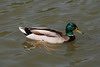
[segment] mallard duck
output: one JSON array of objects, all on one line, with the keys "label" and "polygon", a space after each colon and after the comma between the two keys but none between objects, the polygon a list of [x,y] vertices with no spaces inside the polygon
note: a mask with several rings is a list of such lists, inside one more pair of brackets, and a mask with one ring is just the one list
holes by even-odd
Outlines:
[{"label": "mallard duck", "polygon": [[67,41],[73,41],[75,38],[75,36],[73,32],[75,30],[77,32],[82,34],[81,30],[80,32],[76,24],[72,23],[68,23],[66,26],[65,32],[66,31],[64,35],[62,32],[52,29],[51,29],[44,27],[19,27],[19,30],[26,35],[26,37],[33,40],[42,41],[50,43],[55,43],[53,44],[58,43],[63,43]]}]

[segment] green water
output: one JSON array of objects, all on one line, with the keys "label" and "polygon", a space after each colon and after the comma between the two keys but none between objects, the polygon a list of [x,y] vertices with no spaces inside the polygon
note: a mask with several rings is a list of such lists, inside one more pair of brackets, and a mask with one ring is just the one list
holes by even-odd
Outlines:
[{"label": "green water", "polygon": [[[0,0],[0,67],[100,67],[100,0]],[[78,26],[84,33],[84,35],[79,34],[75,34],[76,36],[76,40],[72,42],[68,43],[61,44],[60,49],[55,51],[46,50],[43,46],[41,46],[35,49],[31,50],[26,50],[24,49],[24,45],[29,45],[27,39],[18,29],[19,26],[43,26],[57,29],[58,30],[63,32],[65,31],[65,27],[68,22],[73,22],[78,25]]]}]

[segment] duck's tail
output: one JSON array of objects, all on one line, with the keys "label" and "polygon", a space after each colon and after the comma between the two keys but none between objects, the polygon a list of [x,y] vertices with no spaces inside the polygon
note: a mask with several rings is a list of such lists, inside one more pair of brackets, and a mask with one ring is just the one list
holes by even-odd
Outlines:
[{"label": "duck's tail", "polygon": [[26,35],[28,35],[32,33],[30,29],[27,27],[19,27],[19,30]]}]

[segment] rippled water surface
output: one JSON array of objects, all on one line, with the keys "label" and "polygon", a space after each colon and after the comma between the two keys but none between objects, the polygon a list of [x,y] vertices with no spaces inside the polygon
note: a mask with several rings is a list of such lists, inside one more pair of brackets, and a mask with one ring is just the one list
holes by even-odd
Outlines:
[{"label": "rippled water surface", "polygon": [[[100,67],[100,0],[0,0],[0,67]],[[28,45],[26,37],[18,30],[19,25],[20,26],[43,26],[57,29],[58,30],[63,32],[65,31],[65,27],[68,22],[73,22],[77,24],[80,29],[84,32],[84,35],[76,34],[76,40],[72,42],[68,43],[61,44],[60,49],[55,51],[48,50],[41,46],[35,49],[31,50],[26,50],[24,49],[24,45]]]}]

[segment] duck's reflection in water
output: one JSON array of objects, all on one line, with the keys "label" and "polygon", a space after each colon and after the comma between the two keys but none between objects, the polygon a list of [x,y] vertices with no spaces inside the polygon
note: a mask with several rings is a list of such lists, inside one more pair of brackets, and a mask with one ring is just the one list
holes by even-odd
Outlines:
[{"label": "duck's reflection in water", "polygon": [[[52,44],[41,41],[34,41],[29,39],[27,40],[23,43],[23,46],[26,51],[27,50],[32,50],[36,48],[43,48],[45,50],[49,51],[53,51],[66,50],[65,53],[66,53],[65,56],[69,56],[73,55],[73,54],[75,51],[77,47],[75,46],[75,42],[74,41],[65,43],[63,44]],[[62,49],[62,47],[63,47],[63,48]]]},{"label": "duck's reflection in water", "polygon": [[30,50],[41,47],[42,46],[43,47],[48,51],[54,51],[59,50],[62,45],[63,44],[52,44],[42,41],[37,41],[29,40],[30,39],[26,40],[23,44],[24,49],[26,50]]},{"label": "duck's reflection in water", "polygon": [[49,51],[55,51],[61,49],[62,44],[54,44],[47,43],[43,44],[44,48]]},{"label": "duck's reflection in water", "polygon": [[[30,40],[27,40],[22,44],[25,50],[29,50],[34,49],[34,41]],[[33,41],[33,45],[32,43]]]}]

